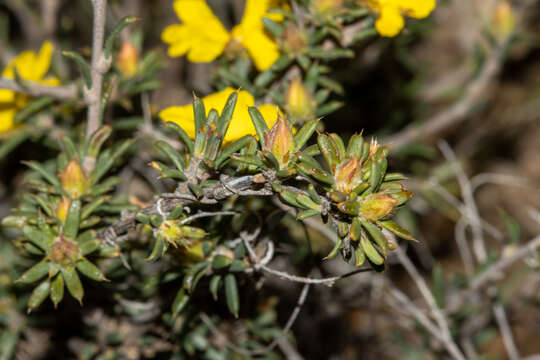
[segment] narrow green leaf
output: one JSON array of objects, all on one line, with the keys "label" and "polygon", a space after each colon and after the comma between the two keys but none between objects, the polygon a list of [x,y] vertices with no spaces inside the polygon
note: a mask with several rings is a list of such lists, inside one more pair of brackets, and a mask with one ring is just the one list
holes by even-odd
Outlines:
[{"label": "narrow green leaf", "polygon": [[264,26],[275,38],[279,38],[281,34],[282,30],[282,25],[266,17],[263,17],[262,20]]},{"label": "narrow green leaf", "polygon": [[82,299],[84,295],[84,290],[82,284],[78,275],[75,268],[71,267],[65,268],[67,267],[61,267],[61,273],[63,277],[69,292],[74,298],[78,300],[82,306]]},{"label": "narrow green leaf", "polygon": [[181,313],[189,301],[189,295],[187,294],[183,288],[181,288],[177,293],[172,305],[172,312],[174,316],[176,316]]},{"label": "narrow green leaf", "polygon": [[107,281],[106,277],[104,275],[99,268],[85,258],[81,258],[83,259],[78,260],[76,264],[76,266],[77,270],[87,277],[93,280],[98,281]]},{"label": "narrow green leaf", "polygon": [[94,230],[88,230],[78,236],[77,241],[80,253],[84,256],[91,253],[99,248],[101,243],[97,238],[97,232]]},{"label": "narrow green leaf", "polygon": [[299,212],[298,213],[296,217],[297,220],[301,221],[307,218],[320,214],[320,211],[308,209],[309,210],[303,210]]},{"label": "narrow green leaf", "polygon": [[215,255],[212,262],[212,266],[214,270],[221,270],[226,268],[231,264],[232,260],[224,255],[218,254],[216,255]]},{"label": "narrow green leaf", "polygon": [[228,129],[230,123],[232,119],[233,112],[234,112],[238,96],[238,92],[234,91],[228,98],[219,118],[217,125],[217,131],[224,137]]},{"label": "narrow green leaf", "polygon": [[34,161],[23,161],[22,163],[29,167],[37,172],[51,184],[54,186],[61,187],[60,181],[58,179],[54,174],[46,169],[40,164]]},{"label": "narrow green leaf", "polygon": [[137,17],[131,16],[126,16],[119,21],[119,22],[113,29],[107,38],[105,42],[104,49],[104,54],[105,58],[111,57],[114,44],[115,40],[123,29],[134,22],[138,21]]},{"label": "narrow green leaf", "polygon": [[57,308],[57,305],[62,301],[64,294],[64,281],[63,276],[59,275],[57,275],[53,280],[51,286],[50,293],[50,297],[53,303],[55,308]]},{"label": "narrow green leaf", "polygon": [[379,221],[379,224],[397,236],[406,240],[415,241],[417,241],[412,234],[411,234],[405,229],[400,226],[392,220],[382,220],[384,221]]},{"label": "narrow green leaf", "polygon": [[108,196],[102,196],[96,198],[82,208],[81,215],[81,219],[84,219],[88,217],[101,205],[111,198]]},{"label": "narrow green leaf", "polygon": [[368,238],[364,236],[362,236],[360,240],[360,243],[368,259],[373,263],[377,265],[382,265],[384,262],[384,258],[382,257],[374,246]]},{"label": "narrow green leaf", "polygon": [[249,142],[254,138],[250,135],[245,135],[231,144],[226,147],[221,153],[219,157],[217,158],[215,162],[215,166],[218,167],[227,159],[228,159],[230,155],[238,151],[250,143]]},{"label": "narrow green leaf", "polygon": [[92,134],[88,142],[87,150],[86,155],[93,158],[97,158],[103,144],[110,136],[112,132],[112,127],[107,125],[101,127]]},{"label": "narrow green leaf", "polygon": [[79,225],[81,217],[81,202],[78,198],[71,201],[70,209],[69,208],[63,229],[63,234],[66,238],[74,240],[77,236],[79,229]]},{"label": "narrow green leaf", "polygon": [[191,154],[193,153],[194,145],[193,141],[187,134],[178,124],[171,122],[167,122],[166,125],[168,128],[173,129],[177,132],[180,138],[186,147],[189,153]]},{"label": "narrow green leaf", "polygon": [[43,250],[48,251],[54,239],[51,235],[37,229],[29,225],[24,225],[22,229],[23,234],[35,245]]},{"label": "narrow green leaf", "polygon": [[211,279],[209,285],[209,289],[215,302],[218,298],[218,292],[220,287],[222,283],[222,276],[218,274],[215,274]]},{"label": "narrow green leaf", "polygon": [[265,145],[265,141],[264,134],[269,131],[267,124],[259,110],[255,107],[249,107],[248,110],[250,116],[254,126],[258,138],[262,149]]},{"label": "narrow green leaf", "polygon": [[319,134],[317,138],[317,142],[321,153],[325,159],[330,168],[338,165],[339,161],[338,152],[333,142],[327,135],[323,134]]},{"label": "narrow green leaf", "polygon": [[364,220],[360,220],[361,223],[363,228],[365,228],[367,232],[376,243],[382,251],[385,256],[387,254],[389,250],[388,241],[387,239],[379,228],[378,226],[371,222]]},{"label": "narrow green leaf", "polygon": [[17,113],[13,119],[14,123],[19,123],[25,120],[32,115],[38,112],[49,105],[53,103],[55,99],[51,97],[42,97],[35,99],[31,100],[19,111]]},{"label": "narrow green leaf", "polygon": [[302,148],[312,135],[316,129],[319,123],[320,119],[315,119],[307,122],[305,124],[296,134],[294,137],[295,143],[295,151],[300,151],[301,147]]},{"label": "narrow green leaf", "polygon": [[84,59],[82,56],[75,52],[69,51],[62,51],[62,55],[63,55],[73,60],[78,64],[84,79],[85,85],[87,89],[91,89],[92,87],[92,81],[91,77],[90,68],[88,64]]},{"label": "narrow green leaf", "polygon": [[361,247],[362,246],[358,246],[355,250],[355,266],[358,267],[362,266],[364,264],[365,260],[366,257],[364,252]]},{"label": "narrow green leaf", "polygon": [[343,242],[342,238],[341,240],[340,238],[336,243],[333,248],[327,256],[323,258],[323,260],[327,260],[332,259],[337,255],[340,249]]},{"label": "narrow green leaf", "polygon": [[50,266],[50,262],[44,259],[29,269],[18,278],[15,282],[26,283],[32,283],[42,278],[48,274]]},{"label": "narrow green leaf", "polygon": [[28,301],[28,313],[29,313],[41,305],[41,304],[48,296],[50,292],[50,285],[51,285],[49,280],[46,280],[36,287],[33,291]]},{"label": "narrow green leaf", "polygon": [[361,223],[358,217],[354,217],[351,224],[350,230],[350,234],[351,240],[356,241],[360,240],[362,234],[362,230]]},{"label": "narrow green leaf", "polygon": [[183,172],[184,170],[184,161],[182,157],[178,151],[176,150],[169,144],[164,141],[159,141],[154,145],[161,151],[170,159],[179,171]]},{"label": "narrow green leaf", "polygon": [[224,281],[225,285],[225,292],[227,305],[230,312],[238,319],[239,306],[240,307],[238,290],[236,278],[233,274],[227,274]]}]

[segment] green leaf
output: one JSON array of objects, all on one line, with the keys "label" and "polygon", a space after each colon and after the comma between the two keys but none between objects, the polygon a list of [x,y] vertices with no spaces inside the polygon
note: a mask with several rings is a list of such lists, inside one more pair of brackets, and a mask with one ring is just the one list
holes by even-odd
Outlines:
[{"label": "green leaf", "polygon": [[37,172],[48,181],[52,185],[57,187],[61,187],[60,181],[58,179],[54,174],[46,169],[40,164],[34,161],[23,161],[22,163],[29,167]]},{"label": "green leaf", "polygon": [[215,255],[212,262],[212,266],[214,270],[221,270],[226,268],[231,264],[232,260],[224,255],[218,254],[216,255]]},{"label": "green leaf", "polygon": [[110,136],[112,132],[112,127],[107,125],[101,127],[92,134],[88,142],[87,150],[86,155],[93,158],[97,158],[103,144]]},{"label": "green leaf", "polygon": [[362,266],[364,264],[365,260],[366,257],[364,252],[360,246],[358,246],[355,250],[355,266],[358,267]]},{"label": "green leaf", "polygon": [[340,101],[332,101],[324,105],[318,107],[316,112],[316,116],[321,117],[325,116],[343,107],[344,103]]},{"label": "green leaf", "polygon": [[233,274],[227,274],[224,281],[225,285],[225,292],[227,305],[230,312],[232,314],[238,319],[239,306],[240,307],[238,290],[236,278]]},{"label": "green leaf", "polygon": [[97,232],[94,230],[87,230],[78,237],[77,241],[80,253],[84,256],[91,253],[99,248],[100,244],[101,244],[97,238]]},{"label": "green leaf", "polygon": [[114,27],[110,34],[107,38],[105,42],[104,49],[104,54],[105,58],[110,58],[112,54],[114,43],[116,39],[122,30],[129,25],[139,20],[133,16],[126,16],[120,20],[118,24]]},{"label": "green leaf", "polygon": [[104,275],[99,268],[85,258],[81,258],[83,259],[78,260],[76,264],[76,266],[77,270],[87,277],[93,280],[98,281],[107,281],[106,277]]},{"label": "green leaf", "polygon": [[264,163],[262,161],[259,157],[255,155],[241,154],[233,154],[230,156],[232,160],[238,161],[246,164],[253,165],[259,167],[265,167]]},{"label": "green leaf", "polygon": [[322,154],[330,168],[338,165],[339,161],[337,148],[331,139],[327,135],[323,134],[319,134],[317,138],[317,142],[320,150]]},{"label": "green leaf", "polygon": [[264,26],[275,38],[279,38],[281,34],[282,30],[282,25],[266,17],[263,17],[262,20]]},{"label": "green leaf", "polygon": [[13,120],[15,123],[19,123],[25,120],[32,115],[38,112],[49,105],[53,103],[55,99],[51,97],[41,97],[36,99],[31,100],[26,104],[22,110],[18,111]]},{"label": "green leaf", "polygon": [[81,213],[81,219],[84,219],[90,216],[97,208],[111,198],[108,196],[102,196],[96,198],[82,208]]},{"label": "green leaf", "polygon": [[378,226],[371,222],[364,220],[360,220],[361,224],[365,228],[367,232],[371,237],[377,244],[381,249],[384,255],[385,254],[386,255],[389,250],[388,244],[388,240],[387,239],[382,232],[378,227]]},{"label": "green leaf", "polygon": [[364,140],[361,134],[353,134],[349,140],[346,151],[348,156],[358,158],[360,158],[362,154],[363,148]]},{"label": "green leaf", "polygon": [[397,236],[406,240],[415,241],[417,241],[412,234],[411,234],[405,229],[400,226],[392,220],[382,220],[384,221],[379,221],[379,224]]},{"label": "green leaf", "polygon": [[50,266],[50,262],[44,259],[32,267],[20,276],[16,281],[22,283],[32,283],[42,278],[48,274]]},{"label": "green leaf", "polygon": [[157,260],[162,257],[165,252],[167,247],[165,242],[161,237],[157,237],[152,251],[150,255],[146,258],[146,261],[153,262]]},{"label": "green leaf", "polygon": [[28,225],[24,225],[22,229],[23,234],[35,245],[43,250],[48,251],[54,239],[51,235],[39,230],[34,227]]},{"label": "green leaf", "polygon": [[220,133],[222,137],[224,137],[228,129],[230,123],[232,119],[233,112],[234,112],[238,96],[238,91],[234,91],[228,98],[219,118],[217,125],[217,129],[218,133]]},{"label": "green leaf", "polygon": [[187,134],[178,124],[171,122],[167,122],[166,125],[168,128],[173,129],[177,132],[180,138],[186,147],[189,153],[193,153],[194,145],[193,141]]},{"label": "green leaf", "polygon": [[354,57],[354,52],[349,49],[334,49],[328,50],[321,47],[313,47],[308,50],[308,55],[312,57],[317,59],[328,60],[333,60],[341,58],[350,58]]},{"label": "green leaf", "polygon": [[50,293],[50,297],[53,303],[55,308],[57,308],[57,306],[61,301],[63,299],[64,293],[64,281],[63,276],[59,275],[57,275],[53,280],[51,286]]},{"label": "green leaf", "polygon": [[245,269],[246,265],[245,264],[242,260],[234,259],[231,263],[229,267],[229,271],[232,272],[241,272]]},{"label": "green leaf", "polygon": [[184,160],[178,151],[176,150],[169,144],[164,141],[157,141],[155,145],[161,151],[170,159],[179,171],[183,172],[184,170]]},{"label": "green leaf", "polygon": [[183,288],[181,288],[177,293],[172,305],[172,312],[174,316],[176,316],[181,313],[189,301],[190,297],[189,296]]},{"label": "green leaf", "polygon": [[432,274],[432,279],[433,287],[432,291],[437,305],[439,308],[443,309],[445,305],[445,298],[444,293],[445,283],[444,274],[441,266],[437,265],[433,267]]},{"label": "green leaf", "polygon": [[343,242],[342,238],[341,240],[340,238],[335,244],[333,248],[327,256],[322,259],[324,260],[328,260],[334,258],[338,253],[340,249]]},{"label": "green leaf", "polygon": [[264,148],[265,142],[264,134],[269,131],[267,124],[259,110],[255,107],[249,107],[248,110],[250,116],[254,126],[258,138],[262,148]]},{"label": "green leaf", "polygon": [[79,228],[79,225],[81,217],[81,202],[78,198],[71,201],[71,203],[67,215],[63,229],[63,235],[67,238],[72,240],[76,239]]},{"label": "green leaf", "polygon": [[328,135],[331,140],[332,140],[336,150],[337,150],[338,158],[340,161],[344,159],[346,155],[346,152],[345,147],[343,141],[340,136],[334,133],[332,133]]},{"label": "green leaf", "polygon": [[362,236],[360,240],[360,243],[368,259],[373,263],[377,265],[382,265],[384,262],[384,258],[382,257],[374,246],[368,238],[364,236]]},{"label": "green leaf", "polygon": [[64,279],[66,285],[70,294],[82,305],[82,299],[84,295],[84,290],[82,284],[78,275],[74,267],[62,267],[61,272]]},{"label": "green leaf", "polygon": [[62,51],[62,55],[63,55],[73,60],[78,64],[84,79],[85,85],[87,89],[91,89],[92,87],[92,81],[91,77],[90,68],[88,64],[80,54],[70,51]]},{"label": "green leaf", "polygon": [[301,221],[307,218],[320,214],[320,212],[316,210],[313,210],[310,209],[306,210],[299,211],[296,217],[297,220]]},{"label": "green leaf", "polygon": [[296,195],[296,201],[301,205],[307,209],[316,210],[317,212],[320,211],[320,205],[315,202],[307,195],[303,193],[301,193]]},{"label": "green leaf", "polygon": [[316,129],[319,123],[320,119],[315,119],[307,122],[305,124],[297,133],[294,137],[295,145],[295,151],[300,151],[301,147],[302,148],[312,135]]},{"label": "green leaf", "polygon": [[361,223],[358,217],[353,217],[350,229],[350,234],[351,240],[356,241],[360,240],[362,234],[362,230]]},{"label": "green leaf", "polygon": [[370,171],[370,178],[369,180],[370,186],[367,190],[371,193],[374,192],[377,188],[382,178],[383,173],[382,175],[380,164],[379,162],[375,161],[376,162],[372,162]]},{"label": "green leaf", "polygon": [[218,293],[220,286],[222,283],[222,276],[218,274],[215,274],[211,279],[209,285],[209,289],[215,302],[218,298]]},{"label": "green leaf", "polygon": [[28,301],[28,311],[29,313],[41,305],[42,302],[46,299],[50,292],[50,285],[51,285],[49,280],[46,280],[36,287],[33,291]]},{"label": "green leaf", "polygon": [[238,151],[248,145],[250,141],[254,138],[250,135],[245,135],[231,144],[226,147],[221,153],[219,157],[217,158],[215,162],[215,166],[218,167],[227,159],[228,159],[230,155]]}]

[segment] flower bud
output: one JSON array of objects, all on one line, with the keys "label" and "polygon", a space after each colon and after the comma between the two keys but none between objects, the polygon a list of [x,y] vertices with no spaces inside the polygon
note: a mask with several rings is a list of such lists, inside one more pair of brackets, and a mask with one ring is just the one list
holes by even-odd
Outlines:
[{"label": "flower bud", "polygon": [[492,20],[494,32],[501,37],[505,37],[509,35],[514,31],[515,25],[515,16],[510,2],[506,0],[501,0],[497,5],[494,11]]},{"label": "flower bud", "polygon": [[329,17],[337,15],[344,7],[344,0],[315,0],[313,4],[315,12],[320,16],[325,17]]},{"label": "flower bud", "polygon": [[388,195],[380,193],[375,193],[368,196],[360,201],[360,207],[359,216],[369,221],[375,221],[385,217],[389,215],[395,208],[400,202]]},{"label": "flower bud", "polygon": [[71,204],[71,200],[67,197],[63,196],[57,205],[57,209],[56,214],[58,219],[62,221],[62,223],[64,223]]},{"label": "flower bud", "polygon": [[265,138],[265,149],[272,153],[279,163],[280,170],[286,167],[294,151],[295,143],[292,128],[288,123],[286,118],[278,115],[278,120],[270,130],[264,134]]},{"label": "flower bud", "polygon": [[291,83],[286,96],[286,108],[289,114],[293,116],[295,119],[304,120],[309,120],[314,117],[316,104],[313,98],[311,91],[304,86],[300,78],[298,77],[291,82]]},{"label": "flower bud", "polygon": [[51,247],[49,251],[48,256],[53,263],[64,265],[72,264],[76,262],[80,257],[79,250],[77,244],[72,241],[65,239],[61,238],[54,242]]},{"label": "flower bud", "polygon": [[72,159],[60,174],[59,176],[64,192],[72,198],[78,198],[83,195],[87,192],[89,185],[88,179],[84,173],[77,160]]},{"label": "flower bud", "polygon": [[135,46],[131,42],[127,41],[122,44],[122,45],[118,54],[116,62],[117,67],[124,77],[131,77],[137,73],[138,67],[139,53]]},{"label": "flower bud", "polygon": [[307,48],[308,42],[306,33],[295,25],[291,24],[285,28],[280,36],[279,40],[280,46],[284,54],[299,54],[304,53]]},{"label": "flower bud", "polygon": [[362,183],[362,170],[360,160],[359,158],[350,158],[336,167],[334,172],[335,184],[337,190],[346,193],[350,192]]}]

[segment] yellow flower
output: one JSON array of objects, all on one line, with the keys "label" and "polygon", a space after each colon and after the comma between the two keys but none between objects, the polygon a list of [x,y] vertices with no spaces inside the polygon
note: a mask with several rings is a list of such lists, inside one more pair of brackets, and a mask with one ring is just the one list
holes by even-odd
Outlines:
[{"label": "yellow flower", "polygon": [[258,70],[262,71],[267,69],[279,58],[279,50],[273,38],[268,35],[262,22],[262,17],[267,17],[277,21],[281,20],[278,14],[267,13],[269,9],[278,7],[280,1],[272,0],[247,0],[243,17],[240,23],[229,32],[225,28],[209,7],[204,0],[175,0],[174,8],[182,23],[168,26],[162,33],[162,40],[169,45],[168,55],[175,57],[186,55],[191,62],[210,62],[214,60],[225,51],[229,43],[236,42],[246,49]]},{"label": "yellow flower", "polygon": [[[248,134],[255,135],[256,132],[248,112],[248,108],[255,105],[254,97],[247,91],[241,90],[238,93],[238,98],[231,122],[224,139],[225,142],[232,142]],[[175,106],[164,109],[159,114],[160,118],[166,122],[172,122],[177,124],[182,127],[191,138],[195,138],[195,127],[193,109],[192,104],[182,106]],[[227,99],[235,90],[231,88],[227,88],[202,98],[207,115],[211,109],[216,109],[219,113],[224,108]],[[277,121],[278,109],[275,105],[265,104],[257,107],[270,128]]]},{"label": "yellow flower", "polygon": [[[50,42],[45,42],[38,53],[31,51],[24,51],[11,61],[3,71],[2,74],[3,78],[15,79],[15,69],[22,79],[31,81],[50,86],[55,86],[59,84],[58,78],[44,78],[49,69],[52,55],[54,48]],[[25,105],[28,100],[28,96],[11,90],[4,89],[0,89],[0,133],[6,132],[10,130],[14,127],[14,118],[17,112]]]},{"label": "yellow flower", "polygon": [[383,36],[390,37],[397,36],[404,26],[404,15],[415,18],[420,19],[427,17],[432,12],[436,5],[436,0],[367,0],[367,3],[370,8],[380,15],[375,23],[376,30]]}]

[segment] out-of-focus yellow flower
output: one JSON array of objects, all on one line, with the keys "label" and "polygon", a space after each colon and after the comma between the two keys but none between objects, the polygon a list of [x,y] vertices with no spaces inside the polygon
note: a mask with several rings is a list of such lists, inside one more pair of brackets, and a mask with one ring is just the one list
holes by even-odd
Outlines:
[{"label": "out-of-focus yellow flower", "polygon": [[493,14],[493,28],[495,33],[500,36],[505,37],[512,33],[514,31],[516,22],[515,15],[510,2],[506,0],[501,0],[497,5]]},{"label": "out-of-focus yellow flower", "polygon": [[263,16],[276,21],[281,21],[281,16],[277,14],[268,12],[269,9],[279,7],[281,1],[273,0],[247,0],[243,17],[240,23],[229,32],[225,28],[209,7],[204,0],[175,0],[174,8],[182,23],[168,26],[162,33],[162,40],[169,45],[168,54],[173,57],[186,55],[191,62],[211,62],[225,51],[228,45],[236,43],[246,49],[258,70],[262,71],[267,69],[279,58],[279,50],[274,40],[265,30],[262,20]]},{"label": "out-of-focus yellow flower", "polygon": [[[31,51],[24,51],[12,60],[2,72],[4,78],[15,79],[15,69],[22,79],[50,86],[55,86],[59,84],[59,79],[50,77],[44,78],[49,69],[52,55],[54,50],[53,45],[49,42],[45,42],[38,53]],[[17,112],[25,105],[28,100],[28,96],[11,90],[4,89],[0,89],[0,133],[11,130],[14,126],[14,118]]]},{"label": "out-of-focus yellow flower", "polygon": [[[231,122],[224,139],[225,142],[232,142],[248,134],[255,135],[256,132],[247,109],[255,104],[254,98],[248,91],[240,90],[238,93],[238,98]],[[163,121],[175,123],[182,127],[191,138],[195,138],[195,126],[193,110],[193,105],[189,105],[168,107],[158,114]],[[205,107],[207,115],[211,109],[216,109],[219,113],[223,108],[228,98],[235,90],[232,88],[227,88],[223,90],[209,95],[201,99]],[[275,105],[265,104],[258,107],[258,109],[270,128],[277,121],[278,109]]]},{"label": "out-of-focus yellow flower", "polygon": [[436,0],[367,0],[367,3],[370,8],[380,15],[375,23],[376,30],[383,36],[390,37],[397,36],[404,26],[404,16],[412,17],[417,19],[421,19],[426,17],[432,12],[436,5]]},{"label": "out-of-focus yellow flower", "polygon": [[124,77],[128,78],[134,76],[137,72],[138,69],[139,53],[136,47],[130,42],[126,40],[122,45],[118,54],[116,62],[117,67]]}]

